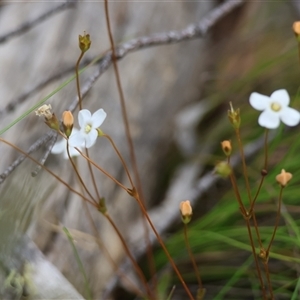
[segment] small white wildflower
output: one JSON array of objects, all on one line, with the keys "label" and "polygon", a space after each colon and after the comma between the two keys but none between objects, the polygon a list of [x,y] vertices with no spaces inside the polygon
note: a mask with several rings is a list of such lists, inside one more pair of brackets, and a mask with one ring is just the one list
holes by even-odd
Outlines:
[{"label": "small white wildflower", "polygon": [[[66,159],[70,158],[68,157],[67,148],[67,140],[63,138],[63,139],[57,142],[56,142],[51,151],[52,154],[59,154],[63,153],[64,158]],[[69,152],[71,157],[78,156],[81,154],[73,147],[69,145]],[[78,133],[79,131],[78,129],[74,128],[73,127],[72,133],[70,137],[72,137],[72,135]],[[79,145],[77,149],[82,150],[82,149]],[[82,144],[81,146],[83,146]]]},{"label": "small white wildflower", "polygon": [[290,98],[287,91],[283,88],[272,93],[270,97],[254,92],[250,96],[249,100],[252,107],[259,111],[263,111],[260,115],[258,121],[259,125],[266,128],[271,129],[277,128],[280,124],[280,120],[285,124],[289,126],[295,126],[299,124],[300,120],[300,113],[296,110],[288,106],[290,102]]},{"label": "small white wildflower", "polygon": [[97,129],[104,121],[107,115],[103,109],[99,109],[92,115],[90,111],[86,109],[82,109],[84,110],[79,111],[78,118],[79,124],[81,128],[79,132],[70,136],[69,142],[71,146],[75,147],[85,145],[86,149],[92,147],[95,143],[97,139],[98,133]]}]

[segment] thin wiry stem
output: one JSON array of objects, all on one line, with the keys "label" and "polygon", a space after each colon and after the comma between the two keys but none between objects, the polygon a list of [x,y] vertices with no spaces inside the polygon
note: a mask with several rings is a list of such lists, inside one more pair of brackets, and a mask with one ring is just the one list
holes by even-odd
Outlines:
[{"label": "thin wiry stem", "polygon": [[[115,46],[112,33],[109,14],[108,4],[108,0],[105,0],[104,3],[107,28],[108,33],[111,47],[114,72],[116,79],[118,92],[120,97],[120,101],[123,120],[125,128],[126,137],[129,148],[130,157],[135,179],[137,186],[138,193],[141,198],[140,198],[142,205],[146,208],[145,204],[145,200],[142,187],[141,180],[138,168],[134,146],[129,126],[128,116],[126,107],[124,94],[121,82],[116,56]],[[149,231],[147,225],[145,221],[143,221],[143,225],[145,229],[145,236],[147,247],[147,256],[149,264],[150,271],[153,279],[154,289],[156,290],[157,285],[156,278],[156,271],[154,259],[152,246],[149,239]]]},{"label": "thin wiry stem", "polygon": [[161,237],[156,229],[147,212],[144,206],[141,201],[137,196],[136,198],[135,198],[139,205],[141,210],[142,210],[143,214],[147,220],[151,228],[157,239],[168,259],[173,269],[182,285],[186,292],[190,300],[194,300],[194,298],[192,295],[185,282],[173,259],[165,245]]},{"label": "thin wiry stem", "polygon": [[121,233],[115,223],[111,218],[108,213],[105,213],[104,216],[108,221],[114,229],[118,236],[121,241],[121,242],[126,253],[133,265],[135,270],[142,282],[147,292],[147,295],[151,298],[149,299],[153,299],[153,296],[151,291],[148,285],[145,277],[141,269],[137,263],[135,259],[127,245],[126,241],[123,237]]},{"label": "thin wiry stem", "polygon": [[184,224],[184,238],[186,246],[190,259],[192,263],[197,280],[198,281],[199,289],[202,290],[203,288],[202,282],[199,270],[195,261],[195,259],[191,249],[188,237],[188,228],[187,224]]},{"label": "thin wiry stem", "polygon": [[124,279],[136,294],[142,297],[144,294],[126,275],[124,272],[122,272],[118,264],[112,258],[110,253],[103,242],[102,241],[96,225],[92,217],[88,207],[84,201],[84,205],[87,216],[91,226],[96,236],[96,243],[97,243],[100,250],[100,251],[104,252],[104,254],[108,259],[116,272],[120,278]]},{"label": "thin wiry stem", "polygon": [[103,169],[88,157],[81,151],[76,146],[75,149],[79,152],[81,156],[85,158],[87,160],[93,165],[100,171],[113,181],[119,186],[127,192],[128,192],[128,189],[116,179],[111,175]]},{"label": "thin wiry stem", "polygon": [[76,76],[76,84],[78,99],[79,105],[79,109],[82,110],[82,98],[80,88],[79,71],[79,66],[81,61],[83,57],[85,52],[83,51],[81,51],[80,56],[79,56],[77,61],[76,64],[75,68]]},{"label": "thin wiry stem", "polygon": [[103,137],[107,138],[110,142],[115,151],[120,159],[122,163],[123,167],[124,168],[131,185],[132,188],[134,188],[134,185],[129,171],[125,161],[120,152],[116,146],[114,142],[110,136],[106,134],[103,134]]},{"label": "thin wiry stem", "polygon": [[97,202],[93,197],[89,191],[89,190],[86,186],[81,176],[80,175],[75,163],[74,162],[70,154],[69,149],[69,143],[67,139],[66,148],[68,157],[75,172],[79,181],[83,188],[87,193],[95,204],[97,205]]}]

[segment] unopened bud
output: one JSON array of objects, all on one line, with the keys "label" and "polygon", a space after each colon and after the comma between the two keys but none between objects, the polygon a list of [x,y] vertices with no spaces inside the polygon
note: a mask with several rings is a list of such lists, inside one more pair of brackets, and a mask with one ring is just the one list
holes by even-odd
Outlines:
[{"label": "unopened bud", "polygon": [[223,151],[226,156],[230,156],[232,151],[231,141],[227,140],[221,142],[221,146]]},{"label": "unopened bud", "polygon": [[184,224],[188,224],[190,222],[192,215],[192,208],[189,200],[185,200],[187,201],[182,201],[180,204],[180,209],[182,220]]},{"label": "unopened bud", "polygon": [[239,129],[241,121],[240,115],[240,111],[239,109],[235,110],[234,110],[231,102],[229,103],[230,105],[230,110],[228,110],[228,116],[229,120],[233,126],[235,130],[236,129]]},{"label": "unopened bud", "polygon": [[83,36],[79,35],[79,48],[80,48],[82,52],[87,52],[85,51],[89,50],[91,44],[90,35],[85,32],[84,32]]},{"label": "unopened bud", "polygon": [[231,174],[232,170],[230,166],[227,162],[223,161],[223,162],[218,163],[215,168],[215,173],[221,176],[222,177],[226,178],[227,177]]},{"label": "unopened bud", "polygon": [[280,187],[285,187],[287,184],[292,178],[292,174],[288,172],[287,172],[283,169],[282,169],[280,174],[276,176],[276,181],[282,186]]},{"label": "unopened bud", "polygon": [[294,33],[298,40],[298,41],[300,40],[299,35],[300,37],[300,21],[297,21],[293,23],[293,29]]},{"label": "unopened bud", "polygon": [[64,131],[67,137],[69,137],[71,134],[73,126],[74,120],[73,116],[71,112],[72,111],[64,111],[62,116],[62,120]]}]

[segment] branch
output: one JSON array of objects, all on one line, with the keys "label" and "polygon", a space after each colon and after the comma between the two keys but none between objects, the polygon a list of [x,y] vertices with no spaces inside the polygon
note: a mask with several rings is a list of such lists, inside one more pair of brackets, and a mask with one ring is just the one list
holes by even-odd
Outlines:
[{"label": "branch", "polygon": [[0,37],[0,44],[4,43],[10,39],[14,37],[19,36],[33,28],[33,27],[46,20],[58,12],[71,8],[74,4],[73,2],[69,1],[66,2],[50,10],[31,21],[28,21],[22,24],[16,29],[1,36]]}]

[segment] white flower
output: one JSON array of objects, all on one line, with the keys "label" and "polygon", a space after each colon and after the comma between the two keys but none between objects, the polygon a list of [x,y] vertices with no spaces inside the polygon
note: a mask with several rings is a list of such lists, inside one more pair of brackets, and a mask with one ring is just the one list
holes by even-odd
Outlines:
[{"label": "white flower", "polygon": [[[67,152],[67,140],[63,138],[63,139],[57,142],[56,142],[51,151],[52,154],[59,154],[63,153],[64,158],[67,159],[69,158]],[[69,145],[69,152],[71,157],[77,156],[81,154],[73,147]],[[73,134],[77,134],[79,131],[78,129],[74,128],[73,129],[70,137],[72,137]],[[82,150],[80,146],[77,148],[80,150]],[[83,146],[83,145],[84,144],[80,145]]]},{"label": "white flower", "polygon": [[288,106],[290,101],[288,93],[285,89],[281,89],[272,93],[270,97],[254,92],[250,96],[249,100],[252,107],[259,111],[263,111],[260,115],[258,121],[259,125],[266,128],[271,129],[277,128],[280,124],[280,120],[285,124],[289,126],[295,126],[299,124],[300,120],[300,113],[296,110]]},{"label": "white flower", "polygon": [[105,119],[107,115],[103,109],[101,109],[97,110],[92,116],[90,111],[86,109],[82,109],[84,110],[79,111],[78,118],[79,124],[81,128],[79,132],[71,136],[69,140],[70,145],[74,147],[85,145],[86,149],[91,147],[95,144],[98,134],[97,128],[102,124]]}]

